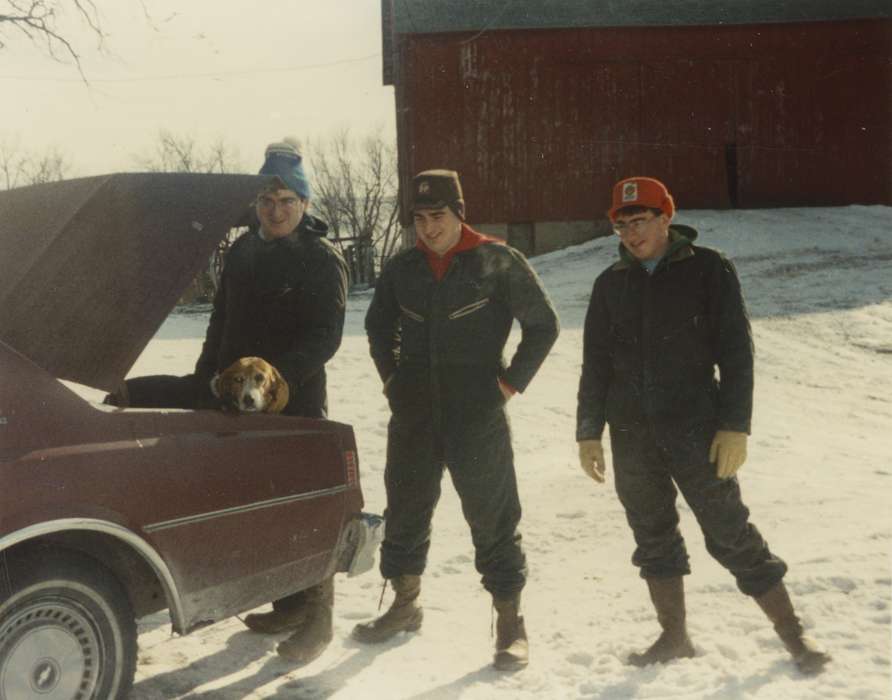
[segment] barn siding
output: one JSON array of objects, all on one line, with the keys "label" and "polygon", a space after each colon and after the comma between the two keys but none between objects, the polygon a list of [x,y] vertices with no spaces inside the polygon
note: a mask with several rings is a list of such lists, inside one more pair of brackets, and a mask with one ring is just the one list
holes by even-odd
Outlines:
[{"label": "barn siding", "polygon": [[404,184],[417,170],[449,166],[461,172],[471,222],[591,221],[602,217],[613,182],[630,174],[647,174],[667,180],[682,208],[892,203],[890,126],[892,119],[890,50],[892,25],[887,19],[726,27],[606,28],[399,36],[399,77],[396,82],[401,173]]}]

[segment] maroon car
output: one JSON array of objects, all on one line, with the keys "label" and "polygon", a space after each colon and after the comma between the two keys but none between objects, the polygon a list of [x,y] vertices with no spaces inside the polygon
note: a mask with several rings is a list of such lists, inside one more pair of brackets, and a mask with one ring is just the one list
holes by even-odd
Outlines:
[{"label": "maroon car", "polygon": [[116,698],[125,695],[132,682],[136,655],[136,618],[167,607],[175,631],[183,633],[313,585],[339,570],[357,573],[368,567],[381,519],[364,514],[353,428],[331,421],[267,415],[229,415],[213,411],[122,409],[90,403],[58,379],[111,391],[116,388],[214,246],[239,219],[263,181],[251,176],[154,175],[107,176],[0,192],[0,700],[28,698]]}]

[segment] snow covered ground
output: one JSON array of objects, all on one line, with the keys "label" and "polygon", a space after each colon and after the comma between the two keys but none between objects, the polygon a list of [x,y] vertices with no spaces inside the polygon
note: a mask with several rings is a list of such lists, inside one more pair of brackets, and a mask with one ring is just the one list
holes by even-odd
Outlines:
[{"label": "snow covered ground", "polygon": [[[491,606],[474,570],[470,537],[448,477],[434,523],[433,544],[421,594],[426,616],[422,630],[377,647],[364,647],[348,638],[354,624],[375,615],[382,583],[376,571],[354,579],[336,578],[335,639],[319,660],[297,669],[275,655],[277,640],[250,633],[235,618],[183,637],[172,636],[166,613],[143,619],[134,699],[138,700],[280,698],[467,700],[686,698],[700,700],[842,698],[866,700],[890,697],[892,534],[892,207],[857,207],[744,211],[682,211],[676,220],[697,227],[701,243],[722,249],[737,264],[752,318],[757,351],[755,412],[749,459],[739,474],[744,498],[771,547],[791,565],[786,581],[806,627],[835,657],[825,673],[815,679],[799,676],[758,607],[738,592],[731,576],[709,557],[691,511],[679,502],[694,573],[687,579],[689,626],[697,658],[639,670],[623,663],[629,652],[647,645],[658,632],[646,589],[630,562],[632,539],[611,483],[596,485],[579,470],[574,439],[575,397],[581,359],[581,326],[593,278],[615,257],[616,239],[601,239],[533,260],[558,309],[564,329],[553,351],[528,391],[510,402],[523,514],[522,528],[531,574],[523,600],[531,648],[531,666],[513,676],[492,670]],[[329,371],[331,416],[355,426],[368,511],[384,511],[383,470],[388,412],[361,327],[370,294],[350,296],[345,340]],[[198,354],[208,316],[172,314],[141,357],[131,374],[189,372]]]}]

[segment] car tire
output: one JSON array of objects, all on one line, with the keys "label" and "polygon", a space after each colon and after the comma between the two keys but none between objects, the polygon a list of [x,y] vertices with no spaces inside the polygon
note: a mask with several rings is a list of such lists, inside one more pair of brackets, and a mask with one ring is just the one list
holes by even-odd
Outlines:
[{"label": "car tire", "polygon": [[[48,697],[65,700],[114,700],[125,697],[131,686],[135,669],[137,632],[133,611],[127,594],[113,574],[94,559],[78,552],[52,548],[41,548],[22,557],[9,557],[6,568],[11,595],[0,603],[0,700],[44,700]],[[5,571],[0,559],[0,574]]]}]

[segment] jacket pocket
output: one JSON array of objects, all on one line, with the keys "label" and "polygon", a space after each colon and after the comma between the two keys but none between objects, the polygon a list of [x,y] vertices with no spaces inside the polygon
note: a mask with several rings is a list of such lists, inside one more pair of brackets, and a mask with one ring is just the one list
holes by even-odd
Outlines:
[{"label": "jacket pocket", "polygon": [[407,308],[404,305],[400,304],[400,309],[403,315],[412,320],[423,323],[425,320],[424,316]]},{"label": "jacket pocket", "polygon": [[428,371],[398,366],[394,372],[385,392],[385,396],[393,416],[398,416],[403,423],[414,423],[425,419],[429,412],[429,393],[425,386],[429,383]]},{"label": "jacket pocket", "polygon": [[453,320],[472,314],[488,305],[490,301],[490,297],[486,297],[459,308],[448,314],[448,319]]},{"label": "jacket pocket", "polygon": [[665,342],[673,339],[673,338],[682,334],[697,334],[704,326],[705,320],[702,315],[696,314],[682,320],[673,327],[664,332],[662,338]]}]

